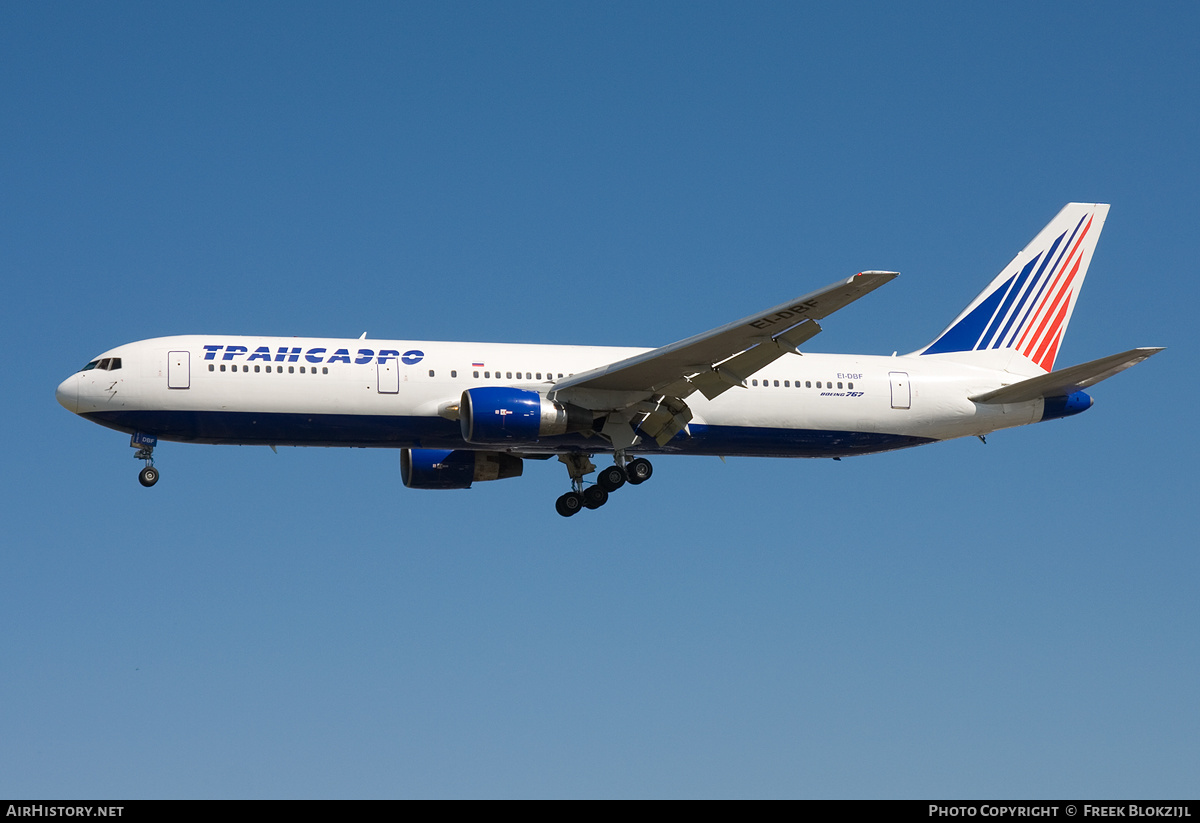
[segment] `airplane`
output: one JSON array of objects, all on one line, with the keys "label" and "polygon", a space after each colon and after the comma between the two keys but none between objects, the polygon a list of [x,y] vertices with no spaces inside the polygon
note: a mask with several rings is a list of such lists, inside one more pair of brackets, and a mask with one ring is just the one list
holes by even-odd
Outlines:
[{"label": "airplane", "polygon": [[[646,455],[686,455],[833,458],[869,454],[970,436],[1081,413],[1093,404],[1085,389],[1156,354],[1162,348],[1138,348],[1055,371],[1056,358],[1109,209],[1107,204],[1069,203],[932,342],[911,354],[886,356],[802,352],[799,348],[821,331],[821,321],[898,276],[897,272],[867,271],[720,327],[656,349],[393,340],[187,335],[151,339],[110,348],[57,386],[57,402],[80,417],[131,435],[142,486],[153,487],[160,477],[152,456],[158,440],[215,444],[399,448],[403,485],[418,489],[467,489],[474,483],[521,476],[525,459],[559,459],[567,468],[571,487],[555,501],[561,516],[601,507],[621,486],[645,483],[654,471]],[[591,457],[611,454],[613,463],[597,472]]]}]

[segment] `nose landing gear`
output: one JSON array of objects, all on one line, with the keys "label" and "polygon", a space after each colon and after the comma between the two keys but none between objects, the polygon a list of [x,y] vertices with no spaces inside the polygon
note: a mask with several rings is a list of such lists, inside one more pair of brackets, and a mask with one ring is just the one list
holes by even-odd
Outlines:
[{"label": "nose landing gear", "polygon": [[138,449],[134,456],[138,459],[145,461],[145,466],[139,473],[138,478],[141,485],[145,487],[151,487],[157,483],[160,475],[153,462],[153,451],[157,441],[156,437],[139,433],[134,433],[131,438],[130,446]]}]

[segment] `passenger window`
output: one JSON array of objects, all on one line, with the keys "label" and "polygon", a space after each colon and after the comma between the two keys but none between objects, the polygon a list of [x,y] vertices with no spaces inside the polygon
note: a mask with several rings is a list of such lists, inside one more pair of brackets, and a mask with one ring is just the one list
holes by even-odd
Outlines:
[{"label": "passenger window", "polygon": [[328,367],[322,367],[322,374],[328,374]]},{"label": "passenger window", "polygon": [[450,374],[452,378],[456,378],[457,376],[457,371],[453,369],[450,373]]},{"label": "passenger window", "polygon": [[266,374],[267,373],[272,373],[272,367],[269,365],[265,367]]},{"label": "passenger window", "polygon": [[773,384],[775,387],[779,387],[780,384],[778,380],[774,380],[773,383]]},{"label": "passenger window", "polygon": [[807,388],[811,388],[811,381],[805,381],[805,385]]},{"label": "passenger window", "polygon": [[485,371],[484,374],[485,379],[490,379],[490,373],[489,371]]},{"label": "passenger window", "polygon": [[506,375],[506,379],[512,379],[512,374],[511,372],[507,372]]},{"label": "passenger window", "polygon": [[220,365],[220,370],[221,372],[225,372],[226,370],[226,366],[223,364]]},{"label": "passenger window", "polygon": [[[288,369],[288,373],[290,374],[294,374],[295,372],[295,367],[293,366],[289,366]],[[301,371],[303,371],[303,367],[301,367]]]},{"label": "passenger window", "polygon": [[786,380],[784,382],[784,387],[790,387],[790,381]]},{"label": "passenger window", "polygon": [[753,379],[755,380],[752,380],[752,385],[756,387],[758,386],[758,382],[757,379]]},{"label": "passenger window", "polygon": [[305,374],[306,372],[306,367],[302,366],[299,369],[299,370],[301,374]]},{"label": "passenger window", "polygon": [[435,376],[435,371],[431,369],[432,370],[429,370],[428,374],[431,378]]},{"label": "passenger window", "polygon": [[255,373],[259,373],[260,371],[260,366],[256,364],[254,367],[254,371]]},{"label": "passenger window", "polygon": [[840,380],[837,384],[837,388],[840,389],[844,388],[843,387],[842,381],[841,383]]},{"label": "passenger window", "polygon": [[478,371],[474,371],[473,373],[473,377],[476,378],[480,377],[479,376],[479,372]]},{"label": "passenger window", "polygon": [[847,385],[850,390],[853,390],[854,388],[854,384],[851,382],[847,384]]}]

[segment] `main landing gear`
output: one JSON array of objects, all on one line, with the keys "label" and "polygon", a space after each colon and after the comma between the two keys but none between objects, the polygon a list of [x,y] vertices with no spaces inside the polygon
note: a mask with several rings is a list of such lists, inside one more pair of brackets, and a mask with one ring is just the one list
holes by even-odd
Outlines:
[{"label": "main landing gear", "polygon": [[650,478],[653,471],[652,464],[644,458],[637,458],[626,463],[623,452],[616,452],[615,464],[600,471],[594,485],[584,487],[583,477],[597,469],[588,455],[579,454],[559,455],[559,460],[566,465],[571,479],[572,490],[559,497],[556,502],[556,510],[561,516],[570,517],[583,508],[594,509],[601,507],[607,502],[610,494],[626,484],[638,485]]},{"label": "main landing gear", "polygon": [[160,475],[158,470],[154,467],[153,456],[153,451],[157,441],[156,437],[139,433],[134,433],[131,438],[131,447],[140,449],[134,454],[135,458],[145,461],[145,467],[139,472],[138,479],[141,485],[145,487],[151,487],[157,483]]}]

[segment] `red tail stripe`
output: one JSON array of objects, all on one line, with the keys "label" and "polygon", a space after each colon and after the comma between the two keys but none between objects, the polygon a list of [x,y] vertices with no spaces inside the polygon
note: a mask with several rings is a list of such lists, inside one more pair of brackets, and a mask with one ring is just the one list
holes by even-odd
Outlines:
[{"label": "red tail stripe", "polygon": [[[1022,353],[1036,361],[1044,350],[1046,346],[1046,339],[1051,338],[1055,326],[1059,324],[1066,309],[1070,305],[1071,283],[1080,266],[1082,257],[1076,259],[1071,271],[1057,293],[1029,342],[1029,347]],[[1042,333],[1051,322],[1052,316],[1055,324],[1051,326],[1051,333],[1043,340]],[[1030,355],[1040,338],[1043,344],[1038,348],[1038,355]],[[1063,306],[1060,312],[1059,308],[1060,302]]]},{"label": "red tail stripe", "polygon": [[1053,365],[1056,358],[1058,348],[1061,343],[1063,335],[1061,329],[1056,335],[1053,343],[1042,362],[1038,364],[1046,371],[1049,372],[1053,370]]},{"label": "red tail stripe", "polygon": [[[1067,298],[1058,314],[1047,333],[1047,338],[1053,338],[1060,342],[1062,335],[1062,327],[1065,323],[1064,317],[1070,306],[1071,298],[1073,291],[1071,288],[1071,284],[1081,265],[1082,261],[1082,256],[1075,263],[1070,275],[1064,288],[1063,295]],[[1042,348],[1046,348],[1044,342]],[[1051,357],[1051,364],[1053,361],[1053,357]]]},{"label": "red tail stripe", "polygon": [[[1070,303],[1069,299],[1064,301],[1060,309],[1055,317],[1054,322],[1038,350],[1036,354],[1032,359],[1048,371],[1051,371],[1051,367],[1045,366],[1042,362],[1051,343],[1059,339],[1059,330],[1063,319],[1069,307]],[[1053,362],[1053,354],[1050,358],[1051,366]]]},{"label": "red tail stripe", "polygon": [[[1092,224],[1092,216],[1089,216],[1088,221],[1064,262],[1050,287],[1041,302],[1041,306],[1051,305],[1050,309],[1046,311],[1041,323],[1037,328],[1037,332],[1030,338],[1030,332],[1034,327],[1033,319],[1037,316],[1035,312],[1017,344],[1016,348],[1028,356],[1028,351],[1024,351],[1025,343],[1029,342],[1029,348],[1033,347],[1048,318],[1053,312],[1053,306],[1050,302],[1053,297],[1056,302],[1061,293],[1058,282],[1062,277],[1072,259],[1078,251]],[[1079,266],[1078,258],[1063,288],[1068,286]]]}]

